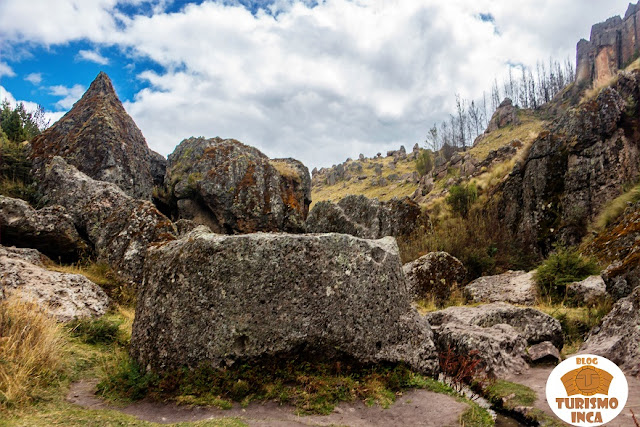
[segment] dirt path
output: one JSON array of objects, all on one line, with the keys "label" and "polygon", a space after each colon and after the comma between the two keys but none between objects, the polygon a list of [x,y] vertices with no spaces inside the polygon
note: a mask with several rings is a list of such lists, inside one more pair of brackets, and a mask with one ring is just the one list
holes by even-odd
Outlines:
[{"label": "dirt path", "polygon": [[[537,395],[537,399],[534,406],[548,414],[555,417],[551,409],[547,403],[545,392],[547,379],[553,368],[554,367],[539,367],[530,369],[522,375],[513,376],[505,379],[510,381],[522,384],[529,387],[535,391]],[[631,414],[631,410],[635,411],[636,417],[640,417],[640,379],[627,375],[627,379],[629,387],[629,395],[626,406],[620,415],[611,423],[607,424],[608,427],[635,427]]]},{"label": "dirt path", "polygon": [[345,403],[337,405],[333,413],[325,416],[318,415],[302,417],[295,415],[293,406],[281,406],[274,402],[252,403],[246,409],[237,404],[230,410],[221,410],[213,408],[192,408],[150,401],[142,401],[123,407],[116,407],[108,404],[95,396],[96,381],[81,381],[72,385],[67,396],[68,401],[88,409],[111,409],[120,411],[142,420],[159,423],[173,423],[195,421],[225,417],[240,417],[251,426],[268,427],[282,427],[345,425],[354,427],[367,426],[459,426],[459,417],[468,407],[465,403],[459,402],[452,397],[424,390],[409,391],[399,398],[390,408],[368,407],[361,402]]}]

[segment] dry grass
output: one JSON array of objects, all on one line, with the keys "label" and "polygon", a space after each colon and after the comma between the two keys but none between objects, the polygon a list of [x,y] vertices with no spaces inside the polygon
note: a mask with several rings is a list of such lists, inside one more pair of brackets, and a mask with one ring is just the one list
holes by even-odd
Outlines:
[{"label": "dry grass", "polygon": [[[362,163],[363,169],[359,175],[367,176],[366,180],[341,181],[332,186],[312,187],[312,197],[313,203],[326,200],[337,202],[349,195],[363,195],[369,198],[376,198],[382,201],[389,200],[394,197],[400,197],[411,196],[419,186],[417,184],[409,183],[398,183],[390,182],[385,186],[372,186],[369,181],[375,174],[374,168],[369,169],[368,166],[378,164],[382,166],[382,177],[388,178],[389,175],[395,174],[399,176],[416,171],[416,166],[413,160],[406,160],[397,162],[395,171],[388,166],[392,163],[393,157],[386,157],[378,159],[369,159],[367,163]],[[347,166],[354,162],[349,162]]]},{"label": "dry grass", "polygon": [[268,161],[282,176],[293,179],[300,181],[299,171],[287,162],[282,160],[273,160],[273,159]]},{"label": "dry grass", "polygon": [[605,88],[613,85],[617,83],[619,78],[619,74],[617,73],[605,80],[598,82],[594,82],[592,87],[587,89],[584,93],[580,101],[579,105],[583,104],[592,100],[596,98],[600,94],[601,90]]},{"label": "dry grass", "polygon": [[49,384],[57,379],[63,369],[64,343],[59,325],[34,304],[22,300],[16,294],[0,302],[0,410],[24,405],[38,399]]},{"label": "dry grass", "polygon": [[475,158],[480,161],[485,159],[490,151],[496,150],[506,145],[515,140],[521,140],[525,145],[529,144],[536,139],[540,132],[543,130],[547,123],[539,118],[538,115],[530,110],[519,110],[518,115],[521,122],[518,126],[510,125],[486,135],[485,138],[474,147],[469,150],[469,153]]},{"label": "dry grass", "polygon": [[633,188],[606,204],[601,211],[594,223],[594,226],[597,231],[602,231],[613,223],[623,213],[630,203],[636,202],[640,200],[640,183]]},{"label": "dry grass", "polygon": [[438,305],[434,295],[427,299],[423,299],[416,301],[416,307],[418,311],[421,315],[432,312],[444,309],[445,308],[455,306],[475,306],[480,304],[467,304],[466,300],[464,297],[461,289],[455,289],[451,294],[444,304]]}]

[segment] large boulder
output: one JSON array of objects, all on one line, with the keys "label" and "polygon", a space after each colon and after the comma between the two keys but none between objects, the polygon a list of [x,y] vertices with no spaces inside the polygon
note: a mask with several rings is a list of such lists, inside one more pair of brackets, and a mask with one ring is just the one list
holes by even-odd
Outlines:
[{"label": "large boulder", "polygon": [[433,298],[437,304],[441,304],[445,302],[464,280],[466,275],[466,270],[461,262],[456,258],[445,252],[431,252],[403,266],[409,292],[414,298],[423,299]]},{"label": "large boulder", "polygon": [[98,259],[108,263],[124,278],[137,282],[141,280],[144,261],[148,243],[175,239],[176,230],[174,225],[149,202],[132,198],[114,184],[92,179],[67,163],[61,157],[54,157],[45,170],[41,185],[46,195],[52,203],[62,205],[73,219],[75,226],[92,243]]},{"label": "large boulder", "polygon": [[168,187],[170,203],[177,206],[177,218],[190,219],[209,227],[215,232],[228,234],[249,233],[260,231],[276,231],[299,232],[303,230],[311,199],[311,181],[308,170],[302,163],[292,159],[281,159],[271,160],[258,150],[232,139],[219,139],[190,138],[181,142],[173,153],[169,155],[165,183]]},{"label": "large boulder", "polygon": [[413,309],[406,288],[395,239],[365,240],[338,234],[309,235],[273,234],[260,233],[232,236],[211,234],[201,227],[177,241],[151,246],[145,268],[145,284],[138,296],[130,353],[142,365],[158,371],[206,363],[213,366],[229,365],[236,362],[303,354],[329,359],[350,358],[362,363],[402,362],[421,372],[434,374],[438,364],[429,323]]},{"label": "large boulder", "polygon": [[108,306],[109,300],[104,291],[97,285],[82,275],[61,273],[47,270],[42,262],[47,258],[34,249],[11,248],[0,246],[0,296],[5,297],[16,292],[21,298],[35,302],[51,315],[60,321],[69,321],[75,318],[100,316],[104,314]]},{"label": "large boulder", "polygon": [[81,99],[55,124],[31,141],[31,156],[37,176],[41,175],[47,163],[55,156],[63,157],[67,162],[94,179],[111,182],[117,185],[133,198],[150,199],[154,180],[151,173],[151,153],[141,132],[122,105],[108,76],[101,71]]},{"label": "large boulder", "polygon": [[602,277],[598,275],[594,276],[591,276],[581,281],[572,283],[567,286],[567,298],[573,303],[579,305],[592,305],[600,301],[607,296],[607,292],[605,283]]},{"label": "large boulder", "polygon": [[333,232],[352,235],[360,238],[375,239],[387,236],[394,236],[407,235],[423,225],[427,225],[428,221],[427,215],[422,213],[420,206],[407,197],[400,199],[395,198],[386,202],[382,202],[377,199],[370,199],[361,195],[348,195],[336,204],[329,201],[317,202],[312,209],[307,220],[307,232],[314,233],[324,233]]},{"label": "large boulder", "polygon": [[611,312],[603,319],[602,324],[593,329],[580,349],[580,353],[601,355],[616,363],[620,368],[632,375],[639,376],[640,372],[640,286],[628,296],[619,300],[614,306]]},{"label": "large boulder", "polygon": [[81,237],[75,227],[73,220],[62,206],[51,206],[36,210],[23,200],[0,196],[0,242],[6,246],[13,246],[36,249],[53,259],[69,262],[77,261],[82,255],[87,253],[90,249],[86,242]]},{"label": "large boulder", "polygon": [[522,305],[534,305],[538,294],[536,283],[533,278],[535,272],[514,271],[510,271],[499,275],[481,277],[473,281],[464,287],[464,295],[472,302],[505,302]]},{"label": "large boulder", "polygon": [[560,324],[556,319],[532,308],[520,308],[504,303],[494,303],[474,307],[453,307],[427,314],[427,318],[433,329],[435,342],[441,354],[452,351],[460,356],[478,358],[485,372],[493,376],[501,376],[524,371],[530,360],[526,347],[550,341],[556,348],[561,349],[564,341]]}]

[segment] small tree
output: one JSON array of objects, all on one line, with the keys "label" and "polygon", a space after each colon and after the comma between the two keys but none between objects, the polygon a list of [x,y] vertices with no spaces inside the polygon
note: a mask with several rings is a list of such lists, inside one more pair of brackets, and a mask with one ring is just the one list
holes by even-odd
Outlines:
[{"label": "small tree", "polygon": [[415,161],[416,163],[416,169],[421,177],[426,175],[428,173],[433,169],[433,163],[431,153],[429,150],[421,150],[417,157]]},{"label": "small tree", "polygon": [[472,183],[467,185],[453,185],[449,190],[449,195],[446,200],[446,201],[454,212],[464,218],[467,218],[470,208],[477,199],[478,195],[476,186]]}]

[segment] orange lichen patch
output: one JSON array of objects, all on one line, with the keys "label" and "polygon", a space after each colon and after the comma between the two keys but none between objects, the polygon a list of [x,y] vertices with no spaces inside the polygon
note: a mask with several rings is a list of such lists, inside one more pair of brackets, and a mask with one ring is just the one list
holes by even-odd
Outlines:
[{"label": "orange lichen patch", "polygon": [[256,166],[254,162],[250,161],[249,160],[247,169],[243,178],[239,183],[236,190],[236,194],[242,189],[247,189],[256,185],[256,181],[255,176]]}]

